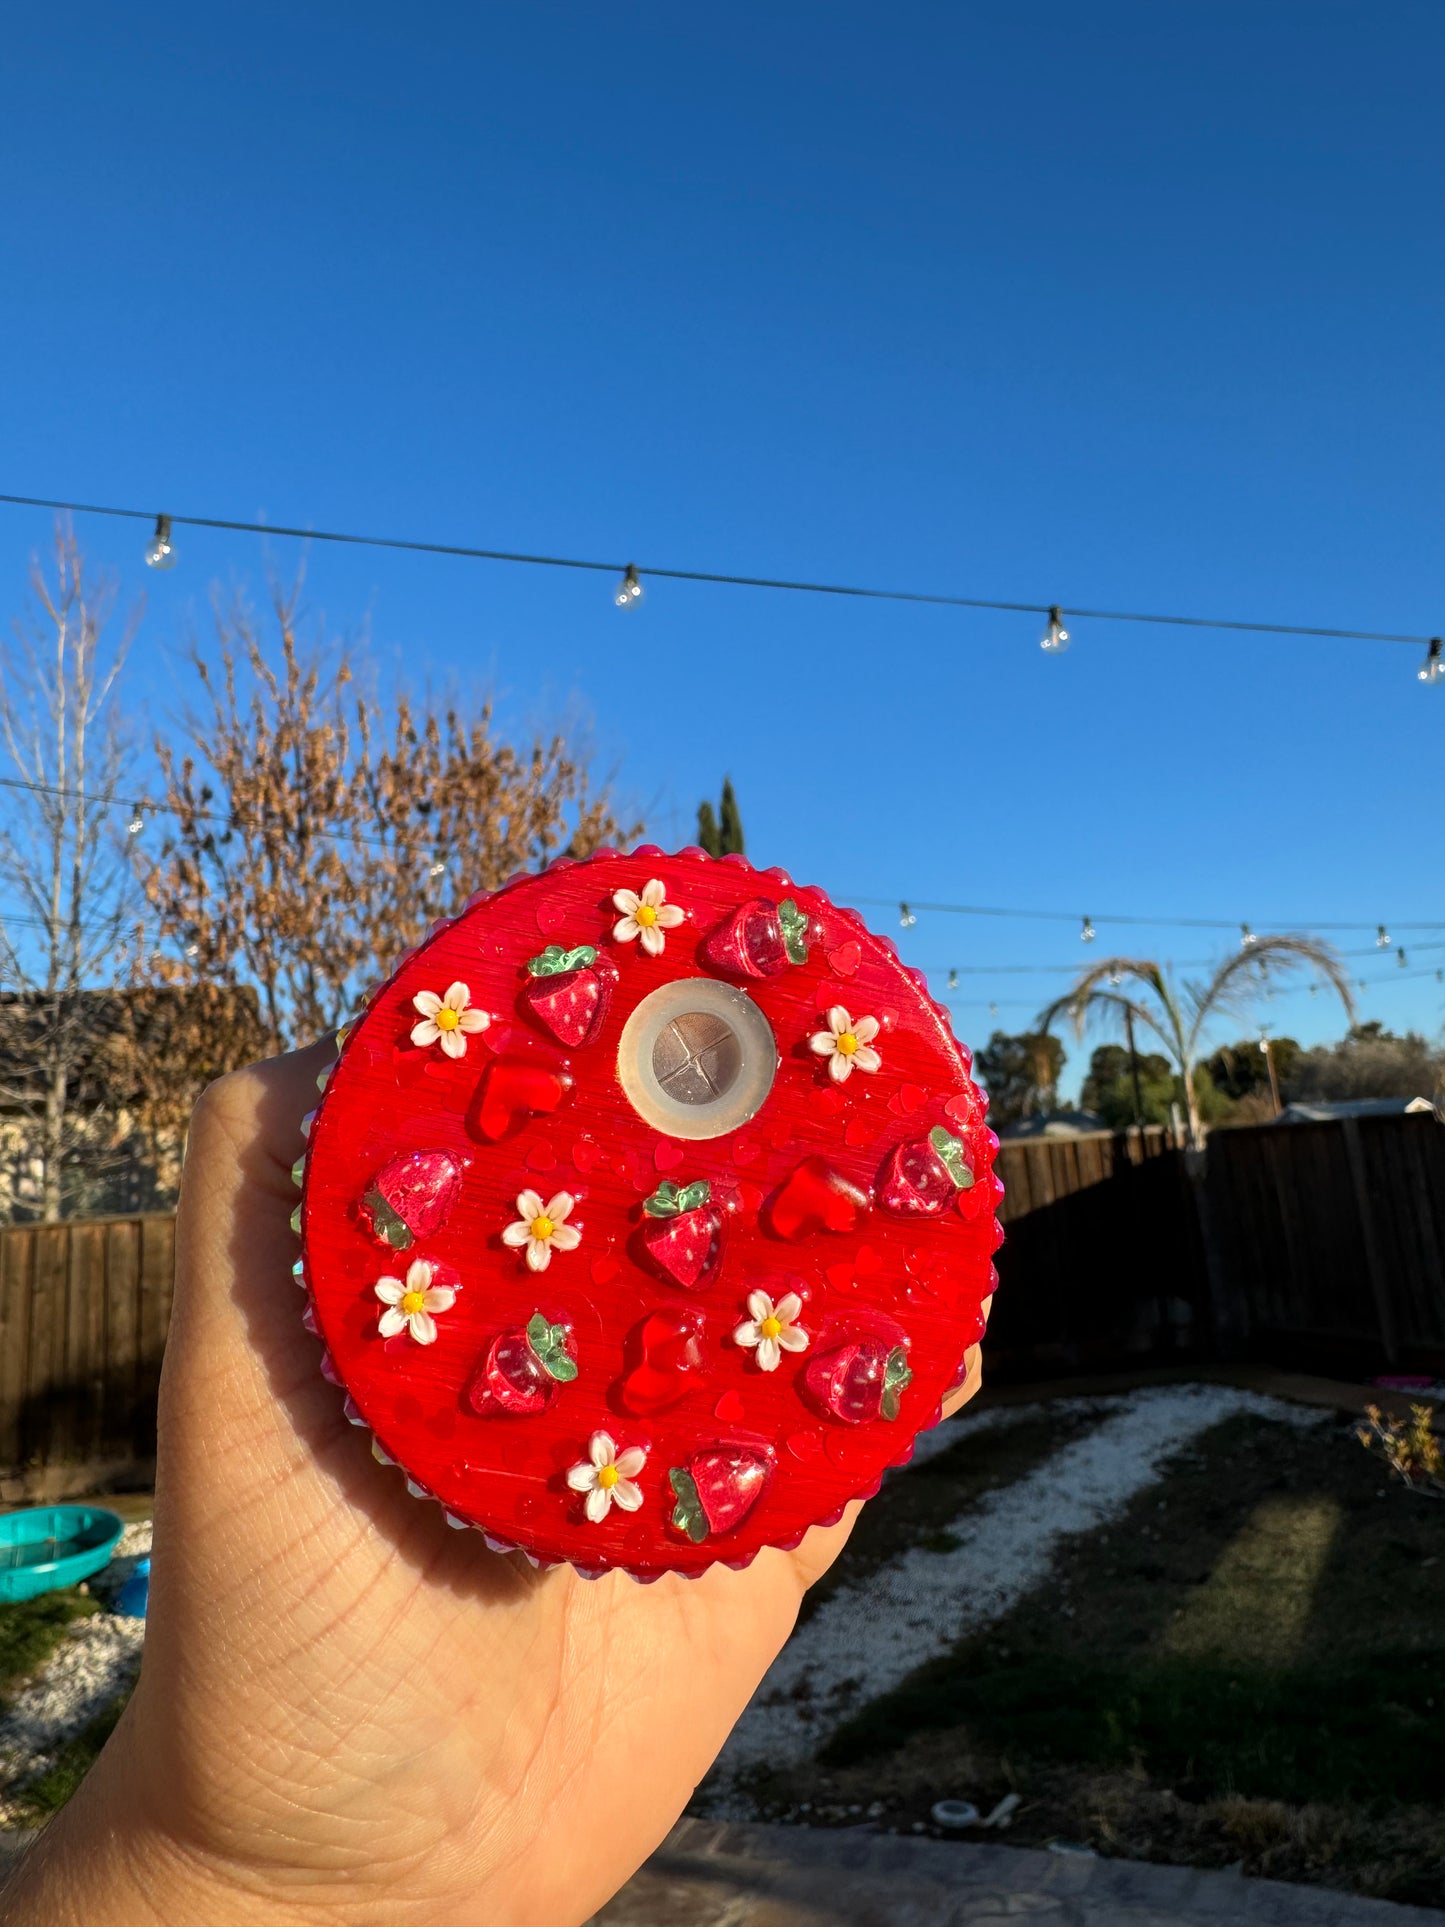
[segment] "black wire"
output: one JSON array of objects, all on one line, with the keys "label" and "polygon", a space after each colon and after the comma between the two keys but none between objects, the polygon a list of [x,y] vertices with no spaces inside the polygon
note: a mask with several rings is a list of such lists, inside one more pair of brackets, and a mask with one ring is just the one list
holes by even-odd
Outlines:
[{"label": "black wire", "polygon": [[[1058,601],[1034,603],[789,579],[489,549],[480,547],[171,513],[172,525],[295,538],[328,543],[545,567],[620,574],[629,568],[652,578],[892,602],[1049,616]],[[1166,614],[1069,607],[1064,611],[1070,618],[1304,637],[1428,646],[1432,638],[1422,635]],[[154,511],[0,493],[2,504],[144,521],[156,520]]]}]

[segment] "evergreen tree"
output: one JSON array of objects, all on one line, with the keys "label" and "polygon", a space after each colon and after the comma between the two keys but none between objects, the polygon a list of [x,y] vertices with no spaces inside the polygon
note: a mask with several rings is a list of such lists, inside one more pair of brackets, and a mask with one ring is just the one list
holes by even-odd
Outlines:
[{"label": "evergreen tree", "polygon": [[698,843],[710,856],[721,857],[730,854],[744,854],[745,838],[736,796],[730,779],[724,779],[719,810],[715,812],[711,802],[705,799],[698,808]]}]

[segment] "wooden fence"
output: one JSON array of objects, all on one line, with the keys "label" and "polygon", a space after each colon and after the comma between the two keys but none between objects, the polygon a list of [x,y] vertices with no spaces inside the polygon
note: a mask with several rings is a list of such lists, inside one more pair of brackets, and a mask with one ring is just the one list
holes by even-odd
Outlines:
[{"label": "wooden fence", "polygon": [[[1429,1115],[1215,1132],[1205,1154],[1183,1152],[1163,1133],[1006,1142],[1000,1154],[1006,1236],[987,1351],[995,1377],[1038,1377],[1130,1365],[1251,1357],[1358,1378],[1395,1369],[1445,1371],[1445,1129]],[[171,1304],[174,1227],[169,1215],[0,1227],[0,1497],[41,1496],[44,1468],[80,1465],[143,1469],[154,1452],[156,1388]]]},{"label": "wooden fence", "polygon": [[0,1474],[5,1498],[43,1494],[26,1476],[46,1466],[73,1464],[110,1467],[122,1478],[132,1466],[142,1472],[154,1455],[156,1393],[172,1298],[175,1220],[165,1214],[0,1228]]}]

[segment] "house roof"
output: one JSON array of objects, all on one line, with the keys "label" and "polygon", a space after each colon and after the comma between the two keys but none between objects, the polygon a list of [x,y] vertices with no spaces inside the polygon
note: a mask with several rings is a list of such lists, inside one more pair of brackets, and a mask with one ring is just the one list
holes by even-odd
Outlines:
[{"label": "house roof", "polygon": [[1002,1139],[1049,1137],[1063,1138],[1108,1132],[1109,1127],[1099,1115],[1079,1110],[1060,1110],[1035,1115],[998,1127],[998,1136]]}]

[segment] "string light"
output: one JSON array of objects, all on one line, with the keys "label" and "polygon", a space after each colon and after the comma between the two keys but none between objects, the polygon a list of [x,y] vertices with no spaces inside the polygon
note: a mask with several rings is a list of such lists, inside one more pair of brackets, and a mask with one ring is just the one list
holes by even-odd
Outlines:
[{"label": "string light", "polygon": [[[598,559],[495,550],[474,546],[197,515],[156,517],[157,534],[164,528],[168,546],[170,525],[214,530],[542,567],[612,573],[619,565]],[[953,608],[1045,615],[1062,630],[1062,612],[1057,605],[845,584],[647,565],[647,575],[660,579]],[[1422,635],[1151,612],[1075,608],[1076,619],[1297,637],[1419,645],[1439,641]],[[0,504],[150,522],[152,511],[0,492]],[[624,587],[637,572],[634,564],[625,566]]]},{"label": "string light", "polygon": [[999,1014],[999,1006],[997,1002],[990,1002],[989,1007],[989,1015],[996,1018]]},{"label": "string light", "polygon": [[1377,926],[1376,947],[1381,948],[1390,947],[1391,939],[1387,928],[1383,923]]},{"label": "string light", "polygon": [[144,554],[145,563],[150,568],[163,571],[173,567],[178,557],[172,540],[171,518],[166,514],[157,515],[153,537]]},{"label": "string light", "polygon": [[1070,642],[1070,633],[1063,625],[1061,608],[1057,605],[1051,605],[1048,611],[1048,624],[1046,632],[1040,642],[1040,648],[1046,653],[1057,655],[1066,652]]},{"label": "string light", "polygon": [[947,989],[952,992],[956,992],[959,988],[959,971],[955,968],[948,971],[947,984]]},{"label": "string light", "polygon": [[1397,963],[1400,968],[1405,968],[1407,962],[1406,951],[1402,946],[1397,952]]},{"label": "string light", "polygon": [[1241,933],[1241,948],[1251,948],[1257,940],[1247,922],[1240,925]]},{"label": "string light", "polygon": [[1096,938],[1096,931],[1091,919],[1087,915],[1083,918],[1080,936],[1080,941],[1086,944],[1094,942]]},{"label": "string light", "polygon": [[900,916],[900,927],[906,930],[915,926],[917,921],[916,916],[910,908],[907,902],[900,902],[899,906]]},{"label": "string light", "polygon": [[133,837],[138,835],[144,830],[144,819],[142,805],[138,802],[132,806],[132,815],[127,825],[127,834]]},{"label": "string light", "polygon": [[1445,644],[1440,637],[1431,638],[1427,646],[1426,660],[1417,673],[1418,680],[1428,685],[1445,681]]},{"label": "string light", "polygon": [[631,609],[639,605],[643,598],[644,591],[635,566],[629,563],[626,567],[621,581],[614,596],[615,605],[622,609]]}]

